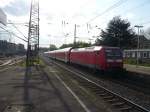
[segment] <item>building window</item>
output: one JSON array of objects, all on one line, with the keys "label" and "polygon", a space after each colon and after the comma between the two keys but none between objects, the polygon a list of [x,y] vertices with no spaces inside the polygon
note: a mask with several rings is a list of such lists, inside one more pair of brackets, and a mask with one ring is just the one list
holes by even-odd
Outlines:
[{"label": "building window", "polygon": [[139,51],[137,53],[137,57],[140,58],[141,58],[141,55]]},{"label": "building window", "polygon": [[143,58],[147,58],[148,56],[147,57],[147,52],[143,52]]},{"label": "building window", "polygon": [[132,52],[132,58],[135,58],[135,52]]},{"label": "building window", "polygon": [[130,53],[128,51],[126,54],[127,59],[128,58],[130,57]]}]

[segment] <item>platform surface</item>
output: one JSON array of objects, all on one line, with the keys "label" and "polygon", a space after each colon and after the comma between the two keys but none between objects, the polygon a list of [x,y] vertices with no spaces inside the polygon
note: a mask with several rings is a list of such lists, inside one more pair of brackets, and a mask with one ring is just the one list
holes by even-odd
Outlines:
[{"label": "platform surface", "polygon": [[[88,112],[83,107],[76,99],[67,89],[58,79],[55,75],[56,70],[54,70],[49,65],[47,71],[51,71],[46,75],[44,74],[35,67],[31,67],[27,69],[26,67],[20,66],[13,66],[13,67],[5,71],[1,71],[0,76],[1,76],[0,81],[0,89],[1,87],[0,96],[0,112]],[[96,110],[91,112],[105,112],[95,109]]]},{"label": "platform surface", "polygon": [[128,71],[140,73],[147,75],[150,75],[150,67],[140,66],[132,65],[128,64],[124,64],[124,68]]}]

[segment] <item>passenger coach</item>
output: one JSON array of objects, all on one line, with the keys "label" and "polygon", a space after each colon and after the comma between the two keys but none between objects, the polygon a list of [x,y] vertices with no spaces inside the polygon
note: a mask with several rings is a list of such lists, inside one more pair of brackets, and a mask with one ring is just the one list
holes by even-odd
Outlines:
[{"label": "passenger coach", "polygon": [[70,57],[69,59],[70,55],[70,52],[72,48],[70,47],[68,48],[60,49],[58,50],[50,51],[49,54],[50,57],[55,59],[58,60],[63,61],[67,63],[70,61]]}]

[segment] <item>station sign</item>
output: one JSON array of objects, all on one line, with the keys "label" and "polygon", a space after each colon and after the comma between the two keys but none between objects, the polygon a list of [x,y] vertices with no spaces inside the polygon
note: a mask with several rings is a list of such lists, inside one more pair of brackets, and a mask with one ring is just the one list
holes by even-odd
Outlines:
[{"label": "station sign", "polygon": [[8,24],[7,23],[7,18],[6,14],[1,10],[3,9],[0,9],[0,23],[4,25]]}]

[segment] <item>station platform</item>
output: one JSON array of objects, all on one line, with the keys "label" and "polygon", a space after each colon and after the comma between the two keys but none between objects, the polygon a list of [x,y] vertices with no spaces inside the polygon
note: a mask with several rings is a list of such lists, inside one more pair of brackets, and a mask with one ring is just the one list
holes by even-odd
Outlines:
[{"label": "station platform", "polygon": [[133,65],[129,64],[124,64],[124,68],[128,71],[137,73],[141,74],[150,75],[150,67],[140,66]]},{"label": "station platform", "polygon": [[[11,99],[7,99],[8,98],[4,95],[8,101],[9,100],[11,101],[4,110],[4,112],[84,112],[84,110],[81,106],[74,98],[58,80],[58,79],[51,75],[47,77],[49,77],[49,79],[43,74],[39,71],[32,67],[27,70],[25,74],[23,72],[17,73],[17,77],[15,74],[15,77],[9,82],[13,88],[11,88],[13,92],[10,91],[11,95]],[[21,68],[17,69],[17,71],[23,71],[23,69]]]},{"label": "station platform", "polygon": [[54,70],[52,66],[48,66],[44,68],[45,73],[44,71],[43,73],[40,68],[34,67],[27,68],[19,65],[20,66],[15,66],[8,70],[1,73],[0,86],[1,90],[0,95],[0,111],[7,112],[112,112],[105,107],[98,107],[98,108],[94,105],[92,101],[91,101],[87,98],[80,99],[80,97],[73,91],[59,79],[58,71]]}]

